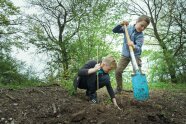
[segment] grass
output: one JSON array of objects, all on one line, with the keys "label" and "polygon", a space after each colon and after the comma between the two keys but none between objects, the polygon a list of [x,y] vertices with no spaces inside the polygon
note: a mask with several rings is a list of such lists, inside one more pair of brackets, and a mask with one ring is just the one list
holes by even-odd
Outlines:
[{"label": "grass", "polygon": [[[186,83],[180,83],[176,84],[170,83],[159,82],[156,82],[152,83],[148,83],[149,89],[152,90],[162,90],[179,91],[186,91]],[[45,86],[50,85],[51,85],[51,83],[35,82],[36,83],[30,82],[26,82],[24,83],[16,83],[6,84],[0,83],[0,88],[13,89],[21,89],[29,87]],[[60,85],[66,89],[70,94],[73,94],[74,91],[72,82],[70,79],[69,81],[61,82]],[[125,90],[132,90],[132,83],[123,83],[123,86]],[[112,85],[115,90],[116,87],[116,82],[112,81]]]},{"label": "grass", "polygon": [[186,91],[186,83],[180,83],[176,84],[170,83],[156,82],[158,83],[149,83],[149,87],[151,90],[156,89],[168,90],[173,91]]},{"label": "grass", "polygon": [[30,87],[34,87],[48,85],[46,83],[40,82],[26,82],[22,83],[12,83],[8,84],[0,83],[0,88],[9,89],[21,89]]},{"label": "grass", "polygon": [[[186,91],[186,83],[179,83],[175,84],[171,83],[157,82],[153,82],[155,83],[148,83],[148,86],[150,90],[162,90],[177,91]],[[123,86],[125,90],[132,90],[132,83],[123,83]],[[116,83],[112,83],[112,85],[115,89],[116,86]]]},{"label": "grass", "polygon": [[73,95],[75,91],[74,90],[73,84],[73,80],[65,81],[65,80],[61,82],[60,81],[60,85],[66,89],[70,95]]}]

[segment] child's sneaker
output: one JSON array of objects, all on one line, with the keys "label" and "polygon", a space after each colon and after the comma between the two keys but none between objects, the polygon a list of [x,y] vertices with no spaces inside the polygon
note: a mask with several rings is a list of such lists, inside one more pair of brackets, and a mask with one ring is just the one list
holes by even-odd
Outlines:
[{"label": "child's sneaker", "polygon": [[97,104],[98,103],[97,98],[93,98],[91,101],[92,103]]},{"label": "child's sneaker", "polygon": [[91,102],[95,104],[98,103],[97,96],[97,94],[95,93],[91,94],[89,96]]}]

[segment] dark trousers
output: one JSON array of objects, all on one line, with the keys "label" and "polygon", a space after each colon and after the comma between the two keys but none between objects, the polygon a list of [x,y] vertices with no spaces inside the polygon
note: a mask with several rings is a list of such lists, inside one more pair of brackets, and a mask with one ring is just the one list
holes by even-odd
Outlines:
[{"label": "dark trousers", "polygon": [[[86,90],[86,95],[95,94],[97,89],[97,77],[96,73],[92,73],[94,74],[91,74],[87,76],[80,76],[80,78],[78,88],[82,89],[86,89],[87,91]],[[106,75],[99,75],[99,88],[101,88],[105,86],[106,86],[107,82],[108,84],[110,79],[108,74],[104,74]]]}]

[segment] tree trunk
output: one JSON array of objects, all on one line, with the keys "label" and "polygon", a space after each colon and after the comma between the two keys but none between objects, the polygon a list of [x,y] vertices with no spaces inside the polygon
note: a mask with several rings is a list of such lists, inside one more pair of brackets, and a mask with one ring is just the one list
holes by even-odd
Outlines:
[{"label": "tree trunk", "polygon": [[173,83],[177,83],[176,73],[173,61],[174,61],[173,58],[174,57],[171,57],[167,50],[163,50],[163,52],[167,66],[168,66],[168,70],[171,78],[171,82]]},{"label": "tree trunk", "polygon": [[174,58],[170,56],[171,54],[169,56],[169,53],[165,43],[163,42],[159,35],[158,31],[157,30],[156,24],[153,20],[152,22],[153,27],[154,31],[154,34],[158,41],[160,45],[160,46],[163,50],[164,58],[168,67],[169,73],[171,78],[171,82],[173,83],[177,83],[176,74],[176,72],[174,66],[172,62],[173,62]]}]

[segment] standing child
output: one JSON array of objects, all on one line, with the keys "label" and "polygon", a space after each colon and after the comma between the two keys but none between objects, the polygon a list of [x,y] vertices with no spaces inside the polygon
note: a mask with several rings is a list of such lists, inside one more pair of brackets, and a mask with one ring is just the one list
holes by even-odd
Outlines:
[{"label": "standing child", "polygon": [[[131,60],[130,56],[129,47],[130,45],[133,48],[137,63],[139,67],[140,70],[141,66],[141,61],[140,56],[142,52],[142,46],[144,41],[144,37],[143,32],[150,23],[150,19],[149,17],[145,15],[142,15],[137,19],[136,24],[132,25],[128,25],[130,24],[126,21],[121,22],[120,24],[116,26],[113,30],[114,33],[123,33],[124,35],[124,40],[122,50],[122,54],[120,60],[116,69],[115,74],[117,85],[117,87],[114,94],[119,93],[123,90],[122,83],[122,75],[123,71],[127,66]],[[122,26],[124,26],[125,25],[129,27],[127,27],[129,35],[131,41],[127,43],[127,40],[125,36],[125,32]]]}]

